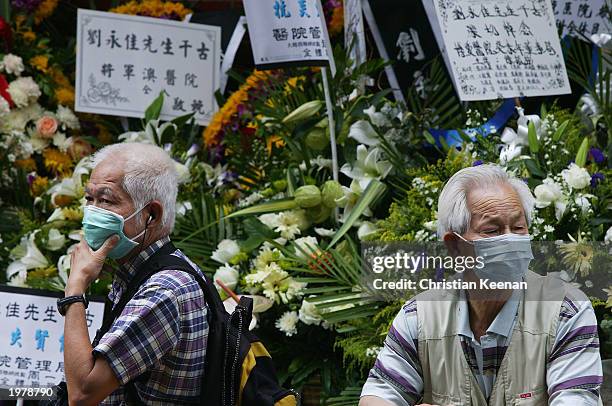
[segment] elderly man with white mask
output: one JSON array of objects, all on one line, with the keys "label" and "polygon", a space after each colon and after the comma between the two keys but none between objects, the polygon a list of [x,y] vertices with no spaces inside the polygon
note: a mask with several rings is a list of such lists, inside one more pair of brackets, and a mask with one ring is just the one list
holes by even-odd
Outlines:
[{"label": "elderly man with white mask", "polygon": [[479,300],[480,290],[427,291],[408,301],[396,317],[362,391],[360,406],[411,405],[554,405],[600,405],[599,390],[603,380],[596,318],[590,302],[582,292],[550,277],[539,276],[527,269],[532,256],[528,228],[535,200],[525,183],[508,175],[502,168],[492,165],[482,165],[461,170],[451,177],[440,194],[438,208],[438,234],[452,255],[484,255],[484,267],[465,272],[462,279],[467,282],[491,278],[510,282],[525,281],[527,290],[502,290],[484,300]]},{"label": "elderly man with white mask", "polygon": [[[86,201],[83,222],[84,237],[72,253],[69,278],[65,291],[65,298],[58,300],[58,307],[65,316],[64,348],[65,372],[70,404],[80,405],[89,404],[119,405],[126,400],[140,404],[182,404],[199,402],[208,331],[207,308],[203,293],[194,276],[187,272],[169,269],[162,270],[140,283],[136,282],[154,258],[159,261],[170,256],[178,258],[199,276],[203,275],[195,265],[170,243],[169,237],[174,225],[178,181],[174,162],[160,147],[134,143],[123,143],[104,147],[93,156],[94,168],[86,188]],[[115,272],[107,306],[117,310],[123,294],[135,291],[135,295],[127,302],[121,313],[111,315],[108,330],[92,348],[85,318],[87,301],[84,295],[90,284],[98,278],[107,257],[115,259],[120,265]]]}]

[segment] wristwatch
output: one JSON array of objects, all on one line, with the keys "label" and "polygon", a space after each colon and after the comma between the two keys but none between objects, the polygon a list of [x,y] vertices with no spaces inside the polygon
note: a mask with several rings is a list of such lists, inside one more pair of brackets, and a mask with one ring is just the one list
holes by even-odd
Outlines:
[{"label": "wristwatch", "polygon": [[87,310],[89,302],[84,294],[81,295],[71,296],[57,299],[57,308],[59,313],[63,316],[65,316],[67,309],[69,305],[78,302],[82,302]]}]

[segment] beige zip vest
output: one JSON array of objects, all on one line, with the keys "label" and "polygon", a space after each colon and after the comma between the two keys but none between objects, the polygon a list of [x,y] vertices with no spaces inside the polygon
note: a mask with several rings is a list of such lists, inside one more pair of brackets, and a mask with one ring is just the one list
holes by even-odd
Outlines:
[{"label": "beige zip vest", "polygon": [[421,364],[424,383],[424,392],[422,403],[429,403],[439,405],[484,406],[527,405],[547,405],[548,397],[546,381],[546,363],[554,343],[562,301],[566,294],[566,287],[558,278],[543,277],[528,270],[527,279],[527,290],[523,293],[519,306],[518,315],[508,348],[502,361],[488,403],[465,358],[458,336],[459,327],[455,315],[459,299],[458,291],[428,291],[417,295],[418,341],[418,351]]}]

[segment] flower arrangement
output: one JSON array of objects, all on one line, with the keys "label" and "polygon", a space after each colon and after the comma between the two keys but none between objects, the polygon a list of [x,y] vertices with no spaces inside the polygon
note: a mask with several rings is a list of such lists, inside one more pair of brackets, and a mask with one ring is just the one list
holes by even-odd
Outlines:
[{"label": "flower arrangement", "polygon": [[181,3],[172,1],[150,0],[142,1],[132,0],[127,3],[111,9],[108,11],[122,14],[135,15],[153,17],[181,21],[189,14],[193,12]]}]

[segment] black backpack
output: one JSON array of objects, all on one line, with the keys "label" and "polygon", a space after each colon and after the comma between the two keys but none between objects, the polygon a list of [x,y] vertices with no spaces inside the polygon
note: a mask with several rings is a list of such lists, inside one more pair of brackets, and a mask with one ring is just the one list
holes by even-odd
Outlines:
[{"label": "black backpack", "polygon": [[[102,337],[110,328],[131,298],[136,294],[141,285],[155,273],[166,270],[178,270],[188,273],[194,277],[200,286],[208,307],[209,330],[205,360],[205,366],[201,388],[201,404],[216,406],[295,406],[299,404],[299,395],[296,391],[283,389],[279,384],[271,357],[259,339],[248,330],[251,319],[253,303],[251,298],[242,297],[234,312],[230,315],[225,309],[216,288],[206,275],[200,275],[186,260],[171,254],[177,250],[170,241],[162,247],[138,267],[134,277],[129,283],[118,304],[112,309],[112,303],[107,299],[102,327],[98,330],[92,345],[96,346]],[[149,374],[145,373],[124,386],[127,404],[144,404],[138,399],[134,381],[147,379]]]}]

